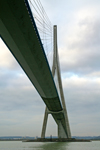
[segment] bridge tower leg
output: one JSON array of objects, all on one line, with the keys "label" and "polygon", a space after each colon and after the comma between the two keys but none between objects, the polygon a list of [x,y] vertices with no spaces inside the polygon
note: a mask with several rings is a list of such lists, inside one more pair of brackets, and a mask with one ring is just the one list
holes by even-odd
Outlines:
[{"label": "bridge tower leg", "polygon": [[44,119],[42,129],[41,138],[45,138],[46,129],[48,117],[48,108],[46,106],[45,110]]},{"label": "bridge tower leg", "polygon": [[[63,111],[65,118],[66,125],[66,129],[67,133],[65,133],[65,131],[60,121],[59,120],[57,121],[58,129],[58,138],[71,138],[70,126],[69,125],[68,117],[65,103],[64,95],[63,91],[61,78],[60,71],[59,59],[58,54],[57,39],[57,27],[58,26],[54,25],[54,37],[53,35],[54,41],[54,48],[53,61],[52,72],[53,78],[55,74],[55,70],[57,73],[58,81],[60,93],[60,95],[62,103]],[[44,118],[42,131],[41,138],[45,138],[46,127],[47,123],[48,116],[49,112],[48,114],[49,111],[47,107],[46,106]]]}]

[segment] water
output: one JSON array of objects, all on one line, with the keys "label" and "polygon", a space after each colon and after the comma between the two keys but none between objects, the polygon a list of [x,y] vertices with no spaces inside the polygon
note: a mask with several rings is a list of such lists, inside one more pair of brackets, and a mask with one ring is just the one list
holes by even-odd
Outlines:
[{"label": "water", "polygon": [[57,143],[50,143],[52,142],[42,143],[43,142],[38,143],[34,142],[35,143],[31,142],[27,142],[15,141],[0,141],[0,150],[100,150],[100,141],[86,142],[77,142],[65,143],[67,142],[63,143],[65,142]]}]

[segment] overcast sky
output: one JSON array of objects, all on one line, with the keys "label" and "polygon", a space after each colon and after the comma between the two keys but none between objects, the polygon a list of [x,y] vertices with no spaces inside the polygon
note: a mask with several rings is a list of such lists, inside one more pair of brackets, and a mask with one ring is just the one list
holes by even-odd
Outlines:
[{"label": "overcast sky", "polygon": [[[41,0],[41,2],[52,23],[57,25],[58,29],[58,46],[60,62],[62,79],[66,103],[70,125],[72,136],[100,136],[100,0],[61,0],[63,1],[55,0]],[[43,102],[33,86],[21,68],[16,61],[1,39],[0,40],[0,136],[4,136],[8,135],[10,136],[14,135],[31,136],[40,136],[42,127],[45,106]],[[49,116],[48,124],[47,129],[46,135],[57,135],[57,127],[51,116]]]}]

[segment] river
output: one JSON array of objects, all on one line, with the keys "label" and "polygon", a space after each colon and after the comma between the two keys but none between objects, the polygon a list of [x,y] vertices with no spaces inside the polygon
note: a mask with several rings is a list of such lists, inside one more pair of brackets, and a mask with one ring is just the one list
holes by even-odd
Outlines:
[{"label": "river", "polygon": [[0,150],[100,150],[100,141],[84,142],[60,142],[62,143],[58,142],[60,143],[46,142],[42,143],[41,141],[40,143],[38,142],[39,143],[33,142],[35,143],[31,142],[27,142],[15,141],[0,141]]}]

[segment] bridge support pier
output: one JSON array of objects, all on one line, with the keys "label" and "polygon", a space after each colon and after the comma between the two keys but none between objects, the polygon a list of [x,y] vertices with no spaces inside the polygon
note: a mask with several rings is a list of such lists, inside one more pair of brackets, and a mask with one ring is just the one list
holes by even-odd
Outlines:
[{"label": "bridge support pier", "polygon": [[[46,129],[48,117],[49,114],[58,113],[60,112],[53,112],[49,111],[47,107],[46,106],[45,111],[44,118],[43,125],[42,129],[41,138],[45,138]],[[67,136],[63,127],[60,120],[57,120],[58,132],[58,138],[67,138]],[[64,113],[64,112],[63,111],[63,113]]]},{"label": "bridge support pier", "polygon": [[66,134],[63,127],[60,120],[59,122],[58,120],[58,138],[67,138]]}]

